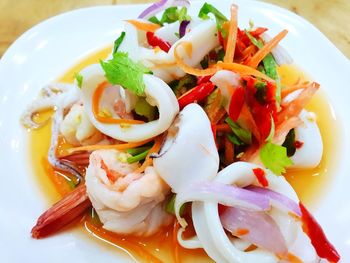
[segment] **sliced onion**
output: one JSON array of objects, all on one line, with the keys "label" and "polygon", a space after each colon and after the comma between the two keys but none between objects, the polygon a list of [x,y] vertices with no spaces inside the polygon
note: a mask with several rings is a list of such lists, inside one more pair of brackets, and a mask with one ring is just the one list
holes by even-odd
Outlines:
[{"label": "sliced onion", "polygon": [[189,25],[190,21],[188,20],[183,20],[180,25],[179,28],[179,35],[181,39],[186,33],[187,26]]},{"label": "sliced onion", "polygon": [[236,206],[241,207],[252,210],[258,211],[262,211],[266,210],[270,207],[268,198],[258,193],[234,186],[224,184],[215,182],[204,182],[196,184],[192,184],[178,192],[175,202],[175,213],[179,222],[182,227],[186,227],[187,224],[184,219],[180,217],[180,213],[179,212],[182,205],[187,202],[196,201],[210,202],[211,201],[222,204],[226,206]]},{"label": "sliced onion", "polygon": [[[284,254],[288,251],[286,243],[282,234],[278,226],[272,217],[265,212],[261,212],[251,211],[243,209],[232,207],[227,207],[224,212],[220,216],[221,222],[224,228],[229,231],[234,235],[237,235],[240,239],[248,241],[253,244],[257,246],[268,250],[276,254]],[[237,234],[238,231],[245,229],[248,231],[246,234],[238,235]]]},{"label": "sliced onion", "polygon": [[183,6],[188,7],[190,4],[189,0],[162,0],[160,1],[155,3],[150,6],[143,11],[138,17],[138,18],[143,19],[147,19],[166,9],[170,7],[177,6]]},{"label": "sliced onion", "polygon": [[280,193],[273,191],[269,189],[255,186],[250,186],[246,188],[244,188],[251,191],[262,195],[269,198],[271,202],[272,205],[281,209],[286,208],[292,212],[296,215],[300,217],[301,216],[301,212],[298,203],[286,196]]}]

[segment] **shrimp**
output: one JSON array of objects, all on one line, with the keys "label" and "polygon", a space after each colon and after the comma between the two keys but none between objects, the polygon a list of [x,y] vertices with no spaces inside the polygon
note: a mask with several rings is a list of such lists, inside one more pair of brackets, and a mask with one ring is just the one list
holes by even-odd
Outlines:
[{"label": "shrimp", "polygon": [[100,218],[104,228],[110,231],[122,234],[132,234],[140,236],[148,236],[153,234],[162,226],[170,223],[171,217],[162,209],[163,203],[170,189],[163,181],[155,170],[153,166],[148,166],[142,174],[134,172],[140,165],[137,163],[128,164],[127,159],[130,155],[126,153],[115,150],[99,150],[93,152],[90,156],[90,163],[87,169],[86,176],[86,182],[87,192],[92,204]]},{"label": "shrimp", "polygon": [[73,145],[85,145],[94,144],[98,142],[102,139],[103,135],[93,126],[88,117],[84,111],[83,105],[78,104],[74,104],[68,113],[64,118],[60,125],[60,132],[69,143]]}]

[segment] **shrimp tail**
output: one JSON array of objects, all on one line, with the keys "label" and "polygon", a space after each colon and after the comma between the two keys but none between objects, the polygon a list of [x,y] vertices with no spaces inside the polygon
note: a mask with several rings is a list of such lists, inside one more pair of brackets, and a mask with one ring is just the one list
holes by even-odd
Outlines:
[{"label": "shrimp tail", "polygon": [[55,233],[81,215],[85,210],[91,206],[91,203],[87,195],[86,189],[85,185],[81,185],[61,200],[55,204],[40,216],[37,221],[36,225],[32,228],[31,233],[33,238],[38,239],[46,237]]}]

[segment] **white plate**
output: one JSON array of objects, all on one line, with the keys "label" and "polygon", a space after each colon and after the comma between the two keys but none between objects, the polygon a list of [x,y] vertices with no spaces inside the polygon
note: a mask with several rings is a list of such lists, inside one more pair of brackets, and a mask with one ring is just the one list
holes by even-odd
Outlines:
[{"label": "white plate", "polygon": [[[41,86],[55,79],[77,62],[93,51],[109,44],[117,37],[122,28],[122,20],[136,17],[146,7],[142,5],[114,6],[96,7],[78,10],[54,17],[43,22],[23,34],[6,52],[0,62],[0,158],[1,162],[0,169],[0,240],[1,262],[96,262],[97,257],[102,262],[120,262],[124,257],[114,250],[109,249],[94,240],[90,240],[75,233],[66,232],[43,240],[34,240],[30,238],[30,231],[37,218],[48,206],[31,172],[26,141],[26,132],[19,123],[20,114],[24,108],[38,93]],[[273,35],[286,27],[289,31],[288,37],[282,43],[292,56],[296,64],[300,65],[319,82],[329,96],[341,125],[341,148],[338,154],[339,164],[334,179],[317,211],[313,211],[330,239],[338,249],[344,262],[350,262],[350,191],[350,163],[348,159],[350,146],[349,140],[350,94],[349,81],[350,67],[349,62],[335,46],[310,23],[290,12],[272,5],[258,2],[240,0],[234,2],[239,5],[239,25],[247,28],[249,19],[253,18],[256,25],[267,26]],[[227,15],[231,1],[218,1],[214,4]],[[197,14],[201,3],[194,1],[191,14]],[[333,127],[329,127],[329,132],[332,132]]]}]

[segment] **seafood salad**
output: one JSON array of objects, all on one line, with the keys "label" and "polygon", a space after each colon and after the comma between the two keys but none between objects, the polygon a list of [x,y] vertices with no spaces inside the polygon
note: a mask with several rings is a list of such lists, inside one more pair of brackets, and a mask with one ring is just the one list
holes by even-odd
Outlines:
[{"label": "seafood salad", "polygon": [[[256,27],[251,21],[245,30],[238,26],[239,7],[232,3],[230,10],[218,10],[214,5],[206,3],[193,15],[189,15],[190,2],[186,0],[162,0],[146,8],[138,17],[124,21],[124,27],[109,50],[109,55],[75,73],[73,83],[58,82],[49,84],[42,89],[40,95],[28,106],[21,119],[22,124],[34,132],[51,124],[50,142],[46,158],[51,170],[58,171],[60,187],[68,188],[61,199],[39,217],[31,232],[33,238],[38,239],[53,235],[63,228],[83,220],[88,230],[137,253],[139,261],[152,262],[185,262],[182,251],[191,254],[202,253],[202,258],[219,262],[339,262],[340,256],[284,175],[291,169],[298,171],[317,167],[322,159],[324,148],[322,137],[317,121],[317,114],[306,107],[320,87],[319,83],[300,79],[289,86],[284,83],[280,68],[292,63],[292,59],[280,44],[289,31],[283,30],[276,35],[269,35],[268,28]],[[166,260],[143,250],[140,240],[165,240],[170,234],[172,244],[167,248],[172,256]],[[132,240],[127,244],[117,240]],[[43,120],[41,116],[51,116]]]}]

